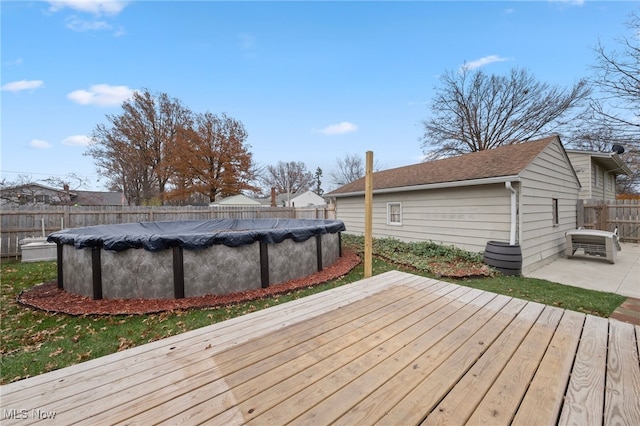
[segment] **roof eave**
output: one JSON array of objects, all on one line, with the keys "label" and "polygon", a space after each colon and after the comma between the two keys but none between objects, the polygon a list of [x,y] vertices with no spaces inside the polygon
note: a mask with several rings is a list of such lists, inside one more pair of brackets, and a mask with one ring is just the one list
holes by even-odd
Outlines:
[{"label": "roof eave", "polygon": [[567,153],[588,155],[606,168],[608,172],[613,172],[616,174],[623,174],[630,176],[632,173],[628,166],[624,162],[620,156],[616,153],[611,153],[595,151],[571,150],[567,150]]},{"label": "roof eave", "polygon": [[[380,194],[401,192],[425,190],[433,189],[450,188],[468,186],[485,185],[499,183],[503,183],[508,181],[513,182],[519,182],[521,179],[519,175],[510,175],[508,176],[504,176],[478,179],[459,181],[417,185],[405,186],[388,188],[374,189],[372,194]],[[328,197],[333,197],[337,198],[346,197],[361,196],[365,194],[365,190],[345,193],[340,193],[328,195]]]},{"label": "roof eave", "polygon": [[597,157],[596,158],[606,164],[607,168],[609,172],[613,172],[615,174],[624,174],[630,176],[632,173],[628,166],[624,162],[618,154],[614,154],[609,156]]}]

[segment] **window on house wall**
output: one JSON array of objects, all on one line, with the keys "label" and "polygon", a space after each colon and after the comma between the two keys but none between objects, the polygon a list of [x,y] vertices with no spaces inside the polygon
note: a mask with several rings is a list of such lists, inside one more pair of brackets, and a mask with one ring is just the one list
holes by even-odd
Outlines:
[{"label": "window on house wall", "polygon": [[615,192],[615,175],[613,174],[609,174],[610,190],[614,192]]},{"label": "window on house wall", "polygon": [[50,195],[46,194],[36,194],[35,197],[35,202],[37,203],[41,203],[50,204],[51,200]]},{"label": "window on house wall", "polygon": [[558,199],[556,198],[552,198],[552,209],[553,221],[553,225],[555,226],[559,225],[559,216],[558,203]]},{"label": "window on house wall", "polygon": [[598,187],[599,185],[599,168],[597,164],[593,164],[592,166],[593,182],[594,187]]},{"label": "window on house wall", "polygon": [[401,203],[387,203],[387,225],[402,225],[402,214]]}]

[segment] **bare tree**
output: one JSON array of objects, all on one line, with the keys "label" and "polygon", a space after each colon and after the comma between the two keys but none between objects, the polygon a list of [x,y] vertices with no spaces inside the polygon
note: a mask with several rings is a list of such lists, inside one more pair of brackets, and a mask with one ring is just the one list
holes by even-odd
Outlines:
[{"label": "bare tree", "polygon": [[625,176],[617,179],[617,192],[630,194],[640,192],[640,44],[638,36],[640,32],[640,16],[634,12],[627,24],[631,33],[631,37],[622,37],[617,39],[619,50],[607,50],[600,41],[594,49],[597,63],[593,66],[594,74],[590,82],[597,90],[590,102],[588,111],[582,116],[578,126],[571,134],[571,144],[579,148],[605,152],[611,152],[613,144],[622,145],[625,150],[622,158],[632,172],[632,176]]},{"label": "bare tree", "polygon": [[524,142],[541,134],[558,131],[570,121],[572,111],[580,106],[589,94],[590,90],[585,80],[580,80],[571,89],[564,89],[536,80],[534,76],[524,69],[512,69],[509,76],[487,75],[481,70],[474,71],[464,66],[460,71],[446,71],[441,78],[441,86],[435,88],[436,94],[430,105],[431,116],[423,121],[424,133],[422,140],[422,147],[425,153],[432,158],[491,149],[507,144]]},{"label": "bare tree", "polygon": [[[344,157],[336,159],[336,167],[330,174],[333,184],[340,186],[344,185],[365,176],[365,166],[363,157],[353,154],[345,154]],[[374,172],[382,168],[376,158],[373,165]]]},{"label": "bare tree", "polygon": [[627,23],[631,36],[617,38],[620,49],[607,51],[600,41],[595,49],[597,58],[594,67],[595,74],[592,80],[592,84],[599,89],[598,102],[592,103],[592,108],[596,113],[607,121],[611,129],[621,138],[640,144],[640,37],[640,16],[634,12]]},{"label": "bare tree", "polygon": [[354,154],[345,154],[344,157],[336,159],[336,168],[329,174],[334,185],[341,186],[356,180],[364,176],[365,174],[365,165],[362,157]]},{"label": "bare tree", "polygon": [[276,166],[267,165],[261,179],[264,185],[268,188],[275,188],[278,194],[289,193],[295,193],[304,192],[310,189],[314,182],[314,177],[312,173],[307,170],[306,165],[302,162],[285,162],[279,161]]},{"label": "bare tree", "polygon": [[191,122],[191,112],[176,99],[172,99],[165,93],[154,96],[147,90],[134,93],[133,98],[122,103],[123,113],[119,115],[107,115],[110,126],[98,125],[93,132],[91,144],[85,154],[93,157],[97,164],[99,173],[108,178],[112,183],[121,188],[129,200],[137,204],[154,202],[153,199],[163,201],[166,186],[171,176],[171,170],[167,161],[167,154],[176,140],[176,134],[179,128],[188,127]]}]

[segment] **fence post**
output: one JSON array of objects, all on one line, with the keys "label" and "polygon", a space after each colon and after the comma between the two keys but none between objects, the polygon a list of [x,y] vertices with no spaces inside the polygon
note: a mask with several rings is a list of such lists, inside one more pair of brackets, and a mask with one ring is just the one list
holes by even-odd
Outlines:
[{"label": "fence post", "polygon": [[65,205],[63,209],[63,219],[64,217],[63,223],[66,224],[67,228],[71,226],[70,215],[70,207],[72,206],[66,205]]},{"label": "fence post", "polygon": [[609,212],[609,206],[606,202],[602,202],[602,210],[600,228],[598,229],[604,230],[608,230],[608,225],[607,227],[608,222]]},{"label": "fence post", "polygon": [[576,215],[577,213],[576,220],[576,227],[579,228],[584,227],[584,200],[579,199],[578,201],[577,199],[577,208]]}]

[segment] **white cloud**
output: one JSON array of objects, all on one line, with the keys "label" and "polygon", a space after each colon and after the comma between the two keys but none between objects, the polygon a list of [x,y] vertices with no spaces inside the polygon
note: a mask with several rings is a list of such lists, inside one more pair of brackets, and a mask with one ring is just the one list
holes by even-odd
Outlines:
[{"label": "white cloud", "polygon": [[73,135],[66,138],[62,141],[63,144],[69,146],[80,146],[84,147],[89,145],[91,141],[91,140],[88,136],[84,135]]},{"label": "white cloud", "polygon": [[58,1],[49,1],[51,13],[67,8],[81,12],[94,14],[95,15],[117,15],[126,7],[128,3],[127,1],[110,0],[62,0]]},{"label": "white cloud", "polygon": [[[129,1],[105,0],[65,0],[63,1],[49,1],[49,11],[53,13],[60,11],[64,9],[69,9],[83,15],[90,14],[95,17],[112,16],[118,15],[127,5]],[[116,37],[122,36],[125,32],[121,26],[115,26],[103,20],[99,19],[94,20],[81,18],[75,15],[72,15],[66,18],[66,27],[76,32],[99,31],[104,31],[113,30]]]},{"label": "white cloud", "polygon": [[43,80],[20,80],[22,81],[9,82],[2,86],[0,90],[5,91],[16,92],[24,90],[31,90],[40,88],[44,86]]},{"label": "white cloud", "polygon": [[103,21],[90,21],[79,19],[75,17],[71,17],[67,19],[66,27],[74,31],[78,32],[82,32],[104,30],[111,30],[113,26]]},{"label": "white cloud", "polygon": [[112,86],[105,84],[92,85],[89,90],[77,90],[67,95],[70,100],[79,104],[84,105],[113,106],[119,105],[133,95],[134,91],[126,86]]},{"label": "white cloud", "polygon": [[320,133],[327,135],[336,135],[348,133],[357,131],[358,126],[352,123],[348,122],[341,122],[339,123],[330,125],[318,131]]},{"label": "white cloud", "polygon": [[466,62],[462,65],[461,69],[466,70],[472,70],[492,63],[499,62],[503,62],[508,60],[508,58],[501,57],[497,55],[490,55],[472,61]]},{"label": "white cloud", "polygon": [[51,143],[48,142],[43,140],[33,139],[29,144],[30,147],[36,149],[48,149],[52,147]]}]

